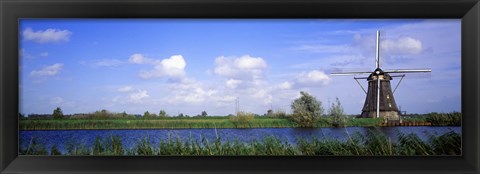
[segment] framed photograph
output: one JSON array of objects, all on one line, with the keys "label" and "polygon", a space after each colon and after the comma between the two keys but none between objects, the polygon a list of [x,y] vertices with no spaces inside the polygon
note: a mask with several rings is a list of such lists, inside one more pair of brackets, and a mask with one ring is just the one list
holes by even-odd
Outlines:
[{"label": "framed photograph", "polygon": [[205,172],[232,173],[296,172],[393,173],[478,173],[478,72],[479,10],[478,1],[451,2],[439,1],[416,3],[409,1],[382,2],[370,1],[346,2],[304,1],[299,2],[219,1],[186,2],[152,1],[141,2],[127,1],[7,1],[2,3],[1,94],[1,148],[0,168],[2,173],[42,173],[61,172],[82,173],[111,172],[143,173],[154,172],[188,173]]}]

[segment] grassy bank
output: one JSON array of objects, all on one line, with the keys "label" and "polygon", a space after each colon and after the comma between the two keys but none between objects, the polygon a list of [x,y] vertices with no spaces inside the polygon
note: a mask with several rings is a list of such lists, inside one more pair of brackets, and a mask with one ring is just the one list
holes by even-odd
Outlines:
[{"label": "grassy bank", "polygon": [[[198,128],[272,128],[301,127],[288,117],[279,118],[265,117],[248,117],[210,116],[208,117],[178,117],[156,118],[111,118],[107,117],[93,118],[71,118],[55,119],[51,118],[33,119],[22,118],[19,122],[19,130],[61,130],[84,129],[167,129]],[[421,115],[413,115],[402,118],[403,124],[397,124],[402,126],[461,126],[461,113],[432,113]],[[349,127],[354,126],[366,127],[379,126],[395,126],[396,124],[382,124],[384,120],[375,118],[345,118],[343,126]],[[322,116],[313,122],[312,127],[332,127],[333,118],[329,116]]]},{"label": "grassy bank", "polygon": [[19,126],[20,130],[57,130],[80,129],[160,129],[183,128],[260,128],[269,127],[273,128],[288,127],[295,127],[294,123],[286,119],[276,119],[272,118],[258,119],[254,119],[247,124],[238,125],[233,123],[229,118],[219,118],[211,119],[207,118],[203,119],[188,119],[182,118],[184,119],[61,119],[57,120],[53,119],[21,120]]},{"label": "grassy bank", "polygon": [[66,153],[59,152],[56,146],[46,147],[33,138],[26,149],[20,149],[20,154],[25,155],[135,155],[203,155],[225,155],[229,156],[248,155],[335,155],[350,156],[354,155],[365,156],[369,156],[380,155],[384,156],[399,155],[461,155],[461,136],[453,132],[449,132],[439,136],[432,136],[426,141],[422,141],[416,134],[398,134],[399,143],[392,143],[389,138],[379,131],[372,130],[363,135],[357,133],[353,134],[347,141],[341,141],[333,139],[321,140],[313,138],[308,139],[304,137],[297,140],[297,144],[293,145],[278,138],[273,136],[267,137],[260,141],[255,141],[247,143],[236,141],[223,141],[219,138],[211,142],[204,138],[199,140],[190,138],[186,141],[173,137],[162,141],[158,144],[153,144],[148,137],[140,138],[133,147],[128,149],[122,145],[121,139],[117,136],[112,136],[102,139],[97,137],[92,147],[88,147],[84,144],[73,141],[66,142]]},{"label": "grassy bank", "polygon": [[[285,118],[257,118],[253,119],[247,123],[241,124],[237,124],[226,116],[222,118],[207,118],[201,119],[197,118],[193,119],[184,118],[178,119],[173,118],[167,119],[34,119],[30,120],[28,119],[20,120],[19,129],[22,130],[63,130],[86,129],[167,129],[198,128],[275,128],[300,127],[294,122]],[[345,126],[378,126],[382,121],[381,119],[365,118],[348,119]],[[332,127],[331,118],[325,117],[315,122],[314,127]]]}]

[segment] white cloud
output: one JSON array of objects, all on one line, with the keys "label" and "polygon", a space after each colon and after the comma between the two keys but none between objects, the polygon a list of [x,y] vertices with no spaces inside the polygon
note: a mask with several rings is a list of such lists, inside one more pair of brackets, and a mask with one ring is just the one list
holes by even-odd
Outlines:
[{"label": "white cloud", "polygon": [[125,87],[118,88],[117,91],[122,92],[128,92],[133,90],[133,87],[131,86],[123,86]]},{"label": "white cloud", "polygon": [[129,63],[140,64],[150,64],[154,65],[153,70],[145,71],[141,71],[139,74],[140,77],[144,79],[157,78],[165,77],[176,80],[185,78],[185,71],[186,63],[182,55],[174,55],[169,58],[161,60],[161,61],[145,57],[141,54],[133,54],[129,59]]},{"label": "white cloud", "polygon": [[35,70],[30,73],[31,76],[53,76],[59,73],[63,68],[63,64],[59,63],[57,63],[50,66],[47,66],[39,70]]},{"label": "white cloud", "polygon": [[305,72],[301,73],[296,79],[296,81],[299,85],[300,84],[308,86],[327,85],[331,80],[329,76],[327,75],[322,71],[315,70],[307,73]]},{"label": "white cloud", "polygon": [[292,89],[294,88],[311,87],[315,87],[324,86],[329,84],[331,80],[331,78],[322,71],[316,70],[312,70],[314,71],[307,72],[303,72],[299,74],[293,79],[289,81],[286,81],[276,86],[277,89],[286,90]]},{"label": "white cloud", "polygon": [[265,61],[262,58],[258,57],[250,57],[248,54],[237,59],[235,59],[235,65],[240,69],[262,69],[267,67],[267,65]]},{"label": "white cloud", "polygon": [[237,97],[230,95],[226,95],[218,98],[218,102],[223,103],[230,103],[234,102],[237,98]]},{"label": "white cloud", "polygon": [[421,40],[415,39],[411,37],[399,37],[401,38],[391,39],[382,40],[380,46],[382,50],[389,54],[401,55],[404,54],[417,54],[421,53],[423,49]]},{"label": "white cloud", "polygon": [[[424,52],[424,45],[422,41],[416,35],[415,37],[411,36],[402,35],[394,36],[389,36],[381,35],[380,42],[380,51],[381,65],[385,63],[389,64],[394,63],[405,62],[409,58],[418,58],[420,54]],[[371,58],[373,63],[373,57],[375,57],[376,41],[375,42],[376,36],[374,35],[363,36],[362,34],[358,33],[354,35],[352,47],[356,49],[356,52],[361,54],[363,57],[367,57]]]},{"label": "white cloud", "polygon": [[293,87],[294,83],[286,81],[286,82],[281,83],[278,87],[280,88],[278,89],[291,89]]},{"label": "white cloud", "polygon": [[180,83],[175,84],[171,84],[170,88],[170,92],[173,96],[168,97],[168,101],[171,103],[190,104],[198,104],[202,103],[206,101],[213,101],[217,98],[216,93],[217,95],[218,91],[214,89],[210,89],[205,87],[199,82],[198,82],[194,80],[188,79]]},{"label": "white cloud", "polygon": [[267,63],[260,57],[252,57],[248,55],[245,55],[241,57],[229,57],[221,56],[216,58],[215,61],[216,66],[214,70],[214,73],[223,77],[237,79],[251,79],[260,78],[263,69],[267,68]]},{"label": "white cloud", "polygon": [[145,90],[138,90],[137,92],[133,93],[132,92],[129,96],[130,101],[135,103],[139,103],[144,99],[148,97],[149,97],[148,92]]},{"label": "white cloud", "polygon": [[273,96],[271,95],[269,90],[265,89],[253,89],[251,93],[251,97],[253,98],[260,99],[263,103],[264,104],[268,104],[272,103],[273,99]]},{"label": "white cloud", "polygon": [[215,59],[215,64],[214,73],[219,76],[225,78],[225,84],[227,88],[234,89],[244,88],[257,87],[264,85],[266,83],[263,76],[263,72],[268,66],[264,59],[260,57],[253,57],[249,55],[245,55],[240,57],[230,57],[220,56]]},{"label": "white cloud", "polygon": [[228,79],[226,82],[226,86],[229,88],[233,88],[233,89],[238,87],[243,81],[242,80],[232,79]]},{"label": "white cloud", "polygon": [[195,89],[191,92],[187,94],[189,95],[184,96],[184,101],[188,103],[197,103],[202,102],[206,100],[212,96],[212,95],[217,92],[214,90],[204,90],[204,89],[199,87],[195,87]]},{"label": "white cloud", "polygon": [[129,106],[132,104],[153,104],[151,103],[155,101],[154,100],[150,99],[151,97],[147,89],[140,89],[127,85],[128,86],[124,86],[114,89],[117,93],[118,92],[116,96],[110,99],[111,102],[110,105],[113,106],[117,104]]},{"label": "white cloud", "polygon": [[[293,47],[293,50],[302,51],[321,54],[321,58],[293,66],[291,67],[302,67],[331,68],[331,67],[354,68],[364,67],[367,65],[374,65],[375,50],[376,44],[376,36],[374,30],[367,30],[365,31],[361,30],[353,33],[351,43],[331,44],[326,44],[322,43],[318,44],[303,44],[299,46]],[[389,64],[402,62],[419,56],[416,56],[425,52],[425,47],[420,36],[412,36],[404,34],[402,35],[390,35],[386,36],[385,34],[380,37],[380,48],[381,66]]]},{"label": "white cloud", "polygon": [[68,30],[66,30],[52,29],[50,28],[45,30],[41,30],[35,31],[31,28],[26,28],[23,32],[23,37],[27,40],[39,43],[60,42],[64,42],[69,41],[70,37],[73,33]]},{"label": "white cloud", "polygon": [[137,53],[134,54],[130,56],[128,61],[131,63],[138,64],[151,64],[155,62],[153,59],[145,57],[144,55]]}]

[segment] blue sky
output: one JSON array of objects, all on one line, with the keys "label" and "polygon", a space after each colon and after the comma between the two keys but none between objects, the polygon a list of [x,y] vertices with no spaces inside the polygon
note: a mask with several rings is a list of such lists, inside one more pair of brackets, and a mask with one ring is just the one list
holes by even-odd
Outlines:
[{"label": "blue sky", "polygon": [[[375,67],[375,30],[381,30],[381,68],[386,69],[431,68],[432,72],[428,74],[407,74],[395,93],[396,104],[409,113],[461,111],[461,35],[460,20],[454,19],[396,20],[330,19],[231,19],[143,19],[119,20],[83,19],[21,19],[20,24],[20,75],[20,112],[25,114],[36,113],[51,113],[57,105],[67,114],[92,112],[103,109],[115,112],[124,112],[138,114],[148,111],[156,113],[163,109],[170,115],[184,114],[196,115],[205,110],[210,115],[226,115],[235,113],[235,98],[240,100],[240,110],[264,115],[268,109],[290,111],[291,101],[298,97],[300,91],[306,91],[317,97],[325,109],[338,96],[347,114],[360,114],[366,96],[351,76],[329,76],[332,71],[373,71]],[[395,86],[400,80],[395,79],[390,82]],[[365,88],[368,82],[360,81]]]}]

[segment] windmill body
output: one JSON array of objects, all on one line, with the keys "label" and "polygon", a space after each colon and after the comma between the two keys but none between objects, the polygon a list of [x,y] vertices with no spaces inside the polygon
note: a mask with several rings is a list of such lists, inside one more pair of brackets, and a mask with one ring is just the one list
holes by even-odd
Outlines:
[{"label": "windmill body", "polygon": [[[391,76],[380,69],[377,69],[367,78],[368,84],[367,96],[366,97],[361,116],[363,118],[376,118],[377,107],[378,79],[380,79],[380,90],[379,111],[379,117],[388,119],[389,120],[399,120],[400,112],[396,104],[392,90],[390,80],[392,80]],[[380,72],[377,76],[376,72]]]},{"label": "windmill body", "polygon": [[[366,95],[365,103],[362,109],[361,118],[384,118],[385,121],[400,121],[400,112],[398,108],[393,95],[396,89],[405,76],[404,72],[405,73],[414,73],[431,72],[431,69],[405,69],[387,70],[383,70],[380,68],[379,49],[380,39],[379,41],[380,34],[377,30],[376,47],[376,69],[372,72],[347,72],[331,73],[331,75],[362,75],[369,74],[369,77],[353,77],[357,81],[360,86],[364,91]],[[402,77],[393,91],[390,82],[394,77]],[[366,79],[368,82],[368,87],[366,91],[357,79]],[[402,75],[392,75],[390,74],[402,73]]]}]

